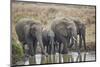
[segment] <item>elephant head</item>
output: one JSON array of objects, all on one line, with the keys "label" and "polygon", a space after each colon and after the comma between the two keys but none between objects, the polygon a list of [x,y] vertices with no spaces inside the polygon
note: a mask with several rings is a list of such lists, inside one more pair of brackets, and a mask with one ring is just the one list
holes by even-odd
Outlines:
[{"label": "elephant head", "polygon": [[38,42],[41,48],[42,53],[45,54],[46,54],[46,53],[43,46],[42,35],[42,27],[40,23],[36,23],[32,25],[31,24],[30,31],[30,32],[33,38],[35,37],[37,41],[37,44]]}]

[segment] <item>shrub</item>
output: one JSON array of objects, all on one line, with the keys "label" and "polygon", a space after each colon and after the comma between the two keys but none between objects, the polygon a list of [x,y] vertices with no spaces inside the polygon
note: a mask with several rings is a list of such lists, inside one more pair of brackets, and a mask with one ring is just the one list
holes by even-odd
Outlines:
[{"label": "shrub", "polygon": [[21,46],[21,44],[17,44],[16,40],[12,39],[12,64],[14,64],[18,61],[22,60],[23,54],[23,50]]}]

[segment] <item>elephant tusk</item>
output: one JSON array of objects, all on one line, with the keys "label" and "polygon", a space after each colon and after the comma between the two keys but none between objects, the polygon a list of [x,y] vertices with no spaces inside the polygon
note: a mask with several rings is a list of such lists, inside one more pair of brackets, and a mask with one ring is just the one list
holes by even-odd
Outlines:
[{"label": "elephant tusk", "polygon": [[77,41],[75,37],[72,38],[76,41]]}]

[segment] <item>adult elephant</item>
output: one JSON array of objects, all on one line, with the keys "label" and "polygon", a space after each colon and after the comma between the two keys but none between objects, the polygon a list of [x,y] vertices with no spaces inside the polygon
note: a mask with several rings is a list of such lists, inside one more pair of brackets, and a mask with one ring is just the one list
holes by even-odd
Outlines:
[{"label": "adult elephant", "polygon": [[[24,53],[27,55],[34,56],[35,54],[36,47],[37,43],[38,42],[41,48],[42,53],[45,54],[46,54],[46,53],[43,46],[42,37],[42,27],[40,23],[36,21],[32,20],[34,19],[26,18],[24,18],[20,19],[16,24],[16,28],[15,26],[16,32],[18,36],[19,41],[23,44],[22,47],[23,45]],[[28,46],[28,48],[24,47],[27,46]],[[28,49],[27,51],[25,50]]]},{"label": "adult elephant", "polygon": [[77,29],[75,24],[71,19],[67,18],[56,18],[58,19],[54,19],[51,25],[51,27],[55,35],[55,41],[59,43],[59,45],[60,47],[62,42],[63,46],[63,50],[59,49],[61,54],[62,51],[64,53],[68,53],[68,47],[70,44],[70,39],[74,40],[71,42],[75,43],[75,44],[77,50]]},{"label": "adult elephant", "polygon": [[[75,18],[69,18],[73,20],[76,26],[77,30],[77,35],[79,35],[79,46],[81,49],[83,44],[84,46],[85,51],[86,49],[86,42],[85,38],[86,28],[84,23],[81,23],[83,22],[79,19]],[[73,44],[71,44],[70,46],[71,48]]]},{"label": "adult elephant", "polygon": [[42,34],[42,38],[44,47],[46,47],[46,52],[49,54],[53,54],[54,52],[54,36],[55,36],[53,31],[49,28],[45,27],[43,27]]}]

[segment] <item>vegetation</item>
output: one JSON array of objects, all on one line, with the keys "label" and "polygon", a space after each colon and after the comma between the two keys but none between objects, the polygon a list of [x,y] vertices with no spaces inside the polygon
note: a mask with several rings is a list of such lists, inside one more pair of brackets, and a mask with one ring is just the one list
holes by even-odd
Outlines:
[{"label": "vegetation", "polygon": [[12,64],[14,64],[18,61],[22,60],[23,54],[23,50],[21,46],[21,44],[17,44],[15,40],[13,38],[12,40]]}]

